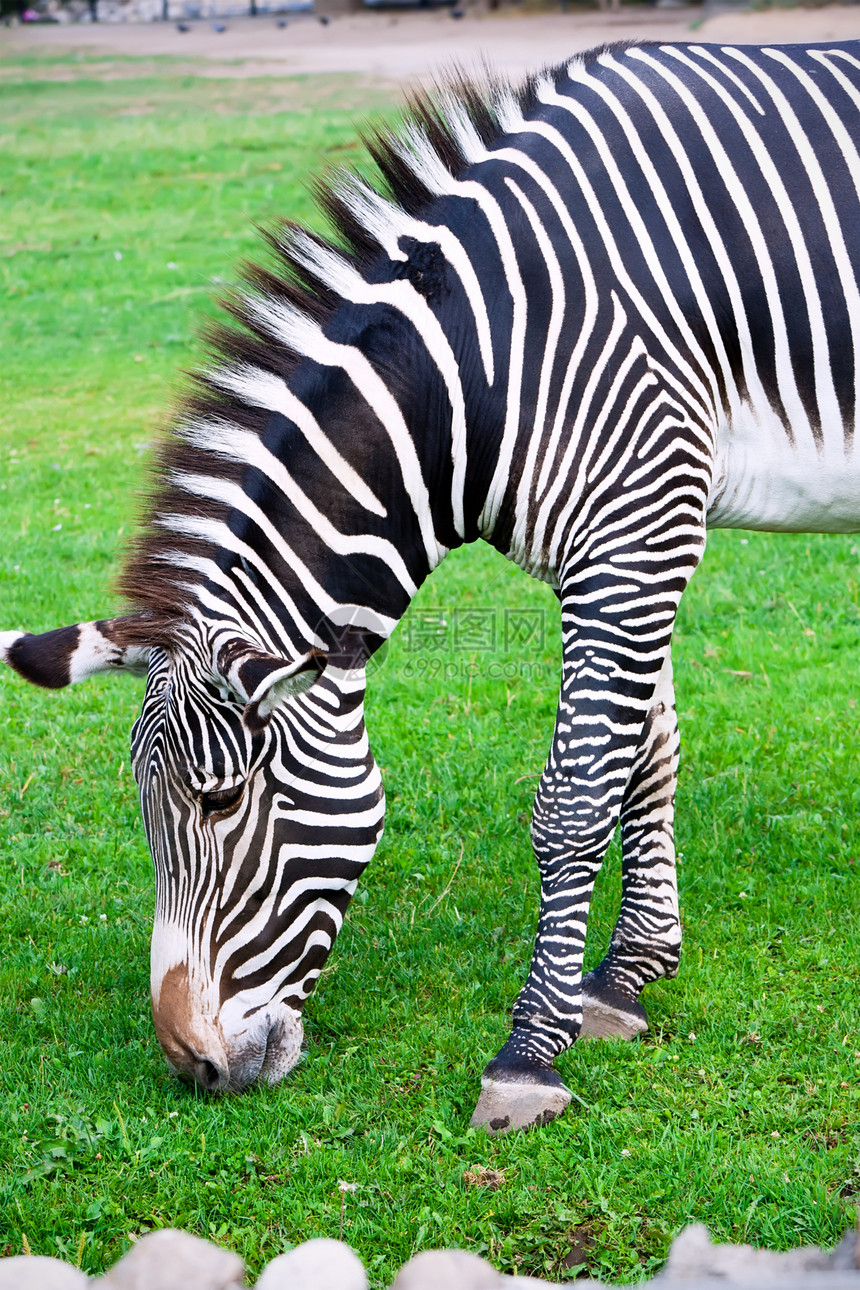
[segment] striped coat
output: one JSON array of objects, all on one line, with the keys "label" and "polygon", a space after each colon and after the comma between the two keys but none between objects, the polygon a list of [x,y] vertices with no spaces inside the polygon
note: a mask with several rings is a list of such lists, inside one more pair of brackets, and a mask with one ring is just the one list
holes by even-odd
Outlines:
[{"label": "striped coat", "polygon": [[[342,175],[323,195],[340,240],[331,244],[290,225],[274,234],[275,267],[255,271],[229,304],[238,324],[214,336],[215,360],[198,382],[158,460],[152,504],[121,581],[130,609],[124,617],[33,636],[11,631],[0,638],[5,659],[33,682],[59,686],[105,668],[148,667],[148,684],[132,747],[158,887],[151,979],[156,1029],[172,1065],[212,1091],[280,1078],[298,1058],[302,1011],[382,829],[383,793],[363,724],[364,665],[401,619],[418,587],[452,548],[481,537],[557,591],[562,607],[563,661],[558,714],[531,826],[543,892],[535,953],[506,1044],[487,1069],[475,1120],[496,1131],[551,1119],[570,1098],[551,1063],[581,1032],[633,1035],[647,1026],[641,989],[677,969],[680,939],[671,824],[678,746],[669,649],[678,602],[701,556],[708,526],[851,532],[860,526],[860,474],[854,454],[860,319],[860,46],[733,48],[646,45],[601,49],[534,77],[521,89],[459,85],[415,103],[405,127],[371,142],[383,186]],[[622,908],[606,959],[582,982],[582,956],[590,894],[608,843],[620,821],[624,856]]]}]

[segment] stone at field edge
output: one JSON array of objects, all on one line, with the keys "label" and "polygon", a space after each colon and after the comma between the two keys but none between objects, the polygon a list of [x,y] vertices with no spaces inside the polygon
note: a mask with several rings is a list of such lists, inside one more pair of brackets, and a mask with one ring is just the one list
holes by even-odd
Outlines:
[{"label": "stone at field edge", "polygon": [[343,1242],[327,1238],[315,1238],[276,1258],[267,1265],[255,1286],[255,1290],[367,1290],[368,1282],[363,1264],[353,1250]]},{"label": "stone at field edge", "polygon": [[[555,1286],[557,1290],[558,1283],[530,1277],[515,1277],[504,1275],[500,1278],[502,1287],[510,1287],[510,1290],[546,1290],[546,1288]],[[608,1290],[607,1283],[599,1282],[586,1278],[576,1277],[576,1290]]]},{"label": "stone at field edge", "polygon": [[16,1256],[0,1260],[0,1290],[84,1290],[90,1283],[84,1273],[71,1265],[51,1258],[39,1256]]},{"label": "stone at field edge", "polygon": [[822,1290],[830,1277],[857,1269],[858,1263],[857,1234],[851,1231],[832,1251],[810,1246],[780,1252],[755,1248],[749,1245],[714,1244],[704,1224],[694,1224],[687,1227],[673,1242],[660,1280],[669,1283],[719,1278],[726,1284],[752,1286],[767,1282],[780,1285],[808,1278],[809,1290]]},{"label": "stone at field edge", "polygon": [[424,1251],[411,1259],[401,1268],[391,1290],[500,1290],[504,1283],[503,1278],[489,1263],[475,1255],[461,1250]]},{"label": "stone at field edge", "polygon": [[95,1284],[101,1290],[240,1290],[244,1279],[244,1264],[237,1255],[190,1234],[172,1229],[163,1229],[141,1237],[126,1256]]},{"label": "stone at field edge", "polygon": [[562,1084],[547,1085],[524,1082],[506,1082],[483,1078],[481,1093],[470,1123],[474,1127],[485,1127],[491,1137],[516,1130],[538,1127],[549,1122],[563,1112],[571,1101],[571,1094]]}]

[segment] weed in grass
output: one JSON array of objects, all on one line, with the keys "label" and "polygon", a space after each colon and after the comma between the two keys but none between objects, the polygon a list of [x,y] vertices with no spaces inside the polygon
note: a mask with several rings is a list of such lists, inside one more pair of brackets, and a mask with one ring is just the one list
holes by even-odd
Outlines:
[{"label": "weed in grass", "polygon": [[[151,874],[128,765],[128,734],[141,694],[139,682],[102,679],[60,694],[39,694],[5,672],[0,679],[0,1024],[4,1038],[0,1070],[0,1248],[63,1256],[96,1274],[148,1229],[175,1224],[238,1250],[253,1271],[294,1242],[343,1231],[381,1286],[416,1249],[453,1244],[488,1255],[501,1269],[563,1280],[584,1273],[634,1282],[660,1265],[673,1233],[692,1220],[706,1221],[717,1238],[779,1247],[835,1241],[851,1220],[860,1184],[857,761],[858,540],[718,532],[683,604],[674,644],[683,747],[677,825],[685,951],[680,977],[648,991],[653,1031],[644,1041],[576,1046],[559,1064],[578,1099],[565,1117],[537,1133],[490,1141],[466,1128],[482,1067],[506,1035],[508,1011],[526,970],[538,905],[526,823],[554,719],[559,661],[555,598],[484,547],[456,553],[425,586],[372,680],[367,719],[388,792],[388,831],[307,1012],[307,1056],[285,1084],[212,1103],[178,1085],[165,1068],[149,1019],[147,945],[152,908]],[[358,99],[384,97],[351,81],[180,81],[167,64],[145,79],[49,79],[44,66],[4,71],[0,275],[0,469],[2,626],[39,630],[111,610],[108,581],[131,522],[130,500],[181,367],[195,360],[190,338],[213,289],[257,243],[249,221],[311,216],[303,181],[327,158],[350,156]],[[587,963],[596,962],[610,934],[619,895],[619,851],[613,845],[595,896]],[[536,631],[522,639],[511,625],[531,621]]]}]

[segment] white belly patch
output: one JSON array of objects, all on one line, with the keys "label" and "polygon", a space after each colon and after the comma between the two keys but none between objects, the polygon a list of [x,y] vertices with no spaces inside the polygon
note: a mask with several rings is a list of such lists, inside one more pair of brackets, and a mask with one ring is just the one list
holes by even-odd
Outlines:
[{"label": "white belly patch", "polygon": [[762,416],[746,405],[737,417],[721,425],[717,431],[714,475],[707,515],[708,528],[733,528],[796,532],[860,532],[860,451],[846,449],[843,426],[829,427],[822,446],[816,445],[807,423],[793,444],[782,423],[769,407]]}]

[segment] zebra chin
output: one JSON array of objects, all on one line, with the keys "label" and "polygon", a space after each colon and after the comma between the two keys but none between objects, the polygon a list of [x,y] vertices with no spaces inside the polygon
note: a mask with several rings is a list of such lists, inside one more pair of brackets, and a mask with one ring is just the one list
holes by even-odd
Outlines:
[{"label": "zebra chin", "polygon": [[258,1007],[239,993],[211,1011],[207,1006],[206,991],[194,990],[185,964],[169,968],[152,992],[153,1018],[158,1039],[170,1067],[180,1078],[213,1095],[242,1091],[255,1084],[276,1084],[292,1070],[300,1058],[303,1029],[301,1013],[283,1003],[274,1003],[266,1007]]}]

